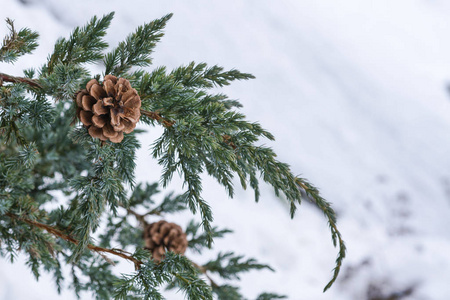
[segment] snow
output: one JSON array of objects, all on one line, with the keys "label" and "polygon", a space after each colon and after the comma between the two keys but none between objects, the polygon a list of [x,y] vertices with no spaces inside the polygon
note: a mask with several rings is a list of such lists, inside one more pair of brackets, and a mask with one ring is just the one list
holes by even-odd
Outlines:
[{"label": "snow", "polygon": [[[408,299],[443,300],[450,296],[450,217],[450,99],[446,89],[450,76],[449,3],[443,0],[315,1],[311,0],[293,1],[201,1],[104,1],[31,0],[27,6],[12,0],[1,0],[0,18],[14,18],[18,27],[27,26],[41,33],[41,45],[34,56],[25,57],[13,66],[1,64],[2,72],[20,75],[21,69],[42,64],[58,36],[67,36],[74,26],[83,25],[91,16],[117,11],[107,38],[112,46],[139,25],[170,12],[175,13],[167,28],[165,36],[154,54],[154,66],[166,65],[170,68],[196,60],[253,73],[258,79],[233,84],[223,90],[233,98],[239,98],[249,119],[257,120],[278,138],[274,143],[266,142],[279,153],[279,158],[320,188],[325,198],[332,202],[338,214],[338,225],[347,244],[348,252],[339,281],[327,293],[321,291],[330,278],[337,250],[332,247],[325,218],[319,210],[305,202],[294,219],[289,220],[287,206],[266,186],[259,204],[254,203],[251,191],[237,191],[235,199],[227,199],[223,189],[206,177],[204,196],[212,205],[215,216],[215,225],[234,229],[236,233],[216,242],[216,250],[232,250],[271,264],[277,272],[253,272],[242,276],[241,286],[245,295],[252,300],[261,290],[288,294],[290,299],[367,299],[369,285],[378,286],[386,295],[415,287]],[[37,284],[21,261],[13,264],[0,259],[0,299],[72,299],[70,292],[57,296],[50,277],[44,275]],[[140,180],[158,180],[160,168],[148,155],[147,147],[158,134],[154,131],[145,135],[137,171]],[[200,256],[189,255],[201,262],[213,256],[213,252]],[[172,220],[185,224],[188,216],[181,215]],[[180,190],[180,181],[174,180],[171,190]],[[171,294],[169,299],[181,298]]]}]

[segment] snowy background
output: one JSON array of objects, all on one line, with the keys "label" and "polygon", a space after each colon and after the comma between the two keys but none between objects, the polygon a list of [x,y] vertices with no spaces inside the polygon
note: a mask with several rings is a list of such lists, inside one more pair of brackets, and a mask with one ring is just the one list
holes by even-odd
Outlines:
[{"label": "snowy background", "polygon": [[[317,1],[313,0],[143,1],[0,0],[0,19],[15,18],[17,28],[28,26],[41,34],[40,45],[34,56],[26,56],[13,66],[0,64],[0,72],[20,75],[23,68],[42,65],[58,36],[68,36],[74,26],[84,25],[92,16],[117,11],[106,40],[113,46],[139,25],[171,12],[175,15],[168,25],[165,36],[153,55],[155,66],[166,65],[171,68],[193,61],[221,65],[254,74],[258,79],[233,84],[223,91],[244,103],[244,112],[250,120],[260,121],[278,140],[269,144],[292,169],[319,187],[327,200],[333,202],[339,218],[337,222],[349,249],[338,281],[327,293],[321,291],[330,278],[337,251],[332,246],[325,218],[315,207],[305,202],[294,220],[289,219],[286,205],[274,197],[270,188],[266,187],[260,203],[255,205],[250,191],[238,191],[235,199],[227,199],[221,187],[206,178],[204,196],[212,205],[217,226],[234,229],[236,233],[216,242],[216,250],[231,250],[254,257],[273,266],[277,272],[254,272],[244,275],[241,284],[244,295],[253,300],[259,292],[270,291],[286,294],[293,300],[361,300],[388,299],[450,300],[450,98],[446,88],[450,78],[450,2],[442,0]],[[75,299],[69,290],[58,296],[50,276],[42,276],[38,283],[21,261],[13,265],[1,258],[0,263],[0,300]],[[138,176],[140,180],[153,182],[159,178],[160,167],[149,158],[147,148],[158,132],[149,132],[143,139],[143,150],[139,153]],[[213,251],[194,258],[201,263],[213,255]],[[186,214],[171,220],[186,224]],[[180,191],[180,182],[174,181],[172,190]],[[181,299],[180,295],[169,294],[167,299]],[[125,265],[124,272],[132,272],[132,265]],[[7,32],[3,23],[0,29],[1,37]]]}]

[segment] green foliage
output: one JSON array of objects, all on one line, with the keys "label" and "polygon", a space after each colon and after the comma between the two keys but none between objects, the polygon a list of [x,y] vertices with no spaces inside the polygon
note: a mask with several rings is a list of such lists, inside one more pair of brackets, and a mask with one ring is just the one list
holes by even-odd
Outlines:
[{"label": "green foliage", "polygon": [[37,48],[38,45],[37,40],[39,36],[38,33],[34,32],[27,28],[21,28],[18,33],[15,29],[14,23],[11,19],[7,18],[6,22],[9,28],[10,34],[6,36],[3,40],[2,45],[0,49],[0,62],[13,63],[22,55],[30,53]]},{"label": "green foliage", "polygon": [[[128,297],[134,297],[137,299],[164,299],[156,287],[163,283],[168,283],[172,282],[180,291],[182,291],[187,299],[213,299],[211,293],[211,288],[206,282],[199,278],[199,272],[186,257],[169,252],[161,263],[157,264],[151,260],[146,263],[136,274],[123,276],[122,280],[116,283],[118,287],[115,294],[115,299],[131,299]],[[132,291],[136,286],[140,287],[138,292]]]},{"label": "green foliage", "polygon": [[141,182],[133,191],[129,201],[129,205],[133,207],[140,205],[144,208],[148,209],[152,208],[148,213],[148,215],[159,215],[162,213],[173,213],[182,211],[186,209],[185,203],[185,199],[181,195],[173,196],[173,193],[170,193],[163,198],[162,202],[156,205],[155,201],[152,197],[160,193],[157,183],[150,184],[146,183],[145,188]]},{"label": "green foliage", "polygon": [[[252,258],[243,261],[243,255],[236,255],[232,252],[223,253],[219,253],[216,259],[211,260],[200,266],[195,264],[198,270],[205,274],[205,275],[210,282],[213,294],[220,300],[246,300],[239,291],[239,287],[231,285],[228,282],[232,280],[240,280],[240,273],[243,273],[255,270],[267,269],[271,271],[275,271],[271,267],[265,264],[261,264]],[[199,253],[203,253],[202,249],[206,243],[205,234],[197,236],[199,225],[192,221],[187,225],[186,233],[194,238],[189,239],[189,248],[198,252]],[[220,230],[215,227],[213,229],[215,239],[216,238],[220,238],[232,231],[225,229]],[[212,275],[218,276],[227,283],[220,285],[211,278]],[[176,285],[173,281],[168,287],[168,289],[172,289],[176,287]],[[270,293],[264,293],[260,295],[278,295]],[[280,296],[278,297],[282,298],[285,296]]]},{"label": "green foliage", "polygon": [[27,169],[32,168],[37,159],[38,151],[37,151],[34,143],[30,143],[30,144],[19,147],[18,150],[17,156],[13,157],[9,160],[5,162],[6,170],[11,172],[12,171],[19,171],[23,169]]},{"label": "green foliage", "polygon": [[318,189],[311,184],[305,179],[297,178],[297,183],[304,191],[309,198],[311,200],[323,211],[324,215],[328,218],[328,222],[332,235],[332,240],[335,247],[339,245],[339,253],[336,259],[336,265],[333,276],[330,282],[324,287],[324,292],[331,287],[337,278],[344,258],[346,254],[346,247],[341,235],[336,225],[336,214],[332,208],[330,203],[320,196]]},{"label": "green foliage", "polygon": [[216,295],[218,300],[240,300],[244,299],[244,298],[240,292],[238,287],[233,286],[225,284],[225,285],[218,286],[214,286],[213,289],[214,294]]},{"label": "green foliage", "polygon": [[25,144],[26,140],[23,135],[23,130],[30,126],[40,128],[44,127],[52,121],[53,117],[53,109],[47,100],[43,97],[39,97],[34,101],[28,98],[26,93],[27,89],[26,84],[16,84],[11,86],[0,87],[0,134],[5,136],[6,142],[16,142],[20,144]]},{"label": "green foliage", "polygon": [[74,94],[78,91],[82,81],[83,77],[88,75],[87,71],[79,65],[68,64],[58,63],[53,67],[53,71],[42,76],[40,82],[45,90],[49,91],[49,95],[53,97],[56,100],[68,100],[72,99]]},{"label": "green foliage", "polygon": [[118,76],[122,75],[130,70],[134,66],[144,67],[150,65],[152,61],[150,55],[157,43],[161,38],[164,35],[162,31],[171,17],[172,17],[172,13],[137,28],[136,31],[128,36],[125,41],[119,43],[118,47],[111,52],[105,55],[103,59],[103,62],[105,66],[105,74],[112,74]]},{"label": "green foliage", "polygon": [[111,272],[111,262],[106,260],[99,256],[95,256],[87,252],[85,256],[76,263],[72,265],[71,274],[73,279],[72,286],[77,296],[81,298],[83,292],[90,292],[96,296],[96,299],[113,299],[113,292],[111,287],[119,278]]},{"label": "green foliage", "polygon": [[255,300],[267,300],[280,299],[284,299],[288,297],[280,295],[279,295],[271,293],[264,293],[260,295],[259,295],[257,299]]},{"label": "green foliage", "polygon": [[[204,232],[199,232],[200,225],[192,220],[188,225],[185,231],[188,236],[188,241],[189,241],[188,245],[190,249],[196,252],[201,253],[203,249],[207,244],[208,238],[208,234]],[[228,233],[232,233],[232,231],[228,229],[224,229],[220,230],[216,227],[211,228],[211,234],[213,238],[221,238]]]},{"label": "green foliage", "polygon": [[[88,24],[81,28],[77,26],[68,39],[62,38],[58,39],[55,45],[53,54],[50,55],[48,59],[47,65],[43,68],[42,73],[46,74],[51,74],[56,65],[60,64],[65,65],[70,65],[75,66],[84,63],[91,63],[99,60],[103,58],[103,52],[109,45],[102,39],[106,34],[106,30],[109,26],[115,13],[110,13],[99,19],[96,16],[92,18]],[[80,77],[76,77],[73,79],[77,79]]]},{"label": "green foliage", "polygon": [[[292,218],[303,196],[310,199],[323,211],[329,222],[333,243],[340,249],[332,279],[325,289],[329,288],[338,275],[345,253],[345,245],[337,228],[335,213],[316,188],[304,179],[294,176],[288,165],[277,160],[273,149],[260,145],[263,139],[274,140],[273,136],[258,123],[248,121],[239,110],[241,103],[214,90],[235,81],[254,78],[251,74],[193,62],[170,71],[161,66],[149,71],[142,69],[152,63],[150,55],[163,34],[163,30],[171,14],[141,26],[109,53],[104,53],[108,46],[103,38],[114,14],[110,13],[100,18],[94,17],[83,27],[77,27],[68,38],[59,39],[47,60],[40,68],[33,67],[24,71],[25,77],[15,77],[0,73],[0,255],[14,261],[19,251],[26,254],[26,264],[37,279],[43,271],[53,273],[58,291],[69,285],[80,299],[86,291],[99,299],[164,299],[161,290],[165,287],[179,290],[189,299],[245,299],[231,280],[239,280],[242,273],[272,268],[253,259],[221,251],[214,260],[198,265],[184,256],[170,252],[157,264],[143,245],[142,233],[149,220],[180,212],[188,208],[194,213],[200,212],[201,223],[191,221],[186,228],[190,252],[204,253],[216,238],[222,237],[231,231],[213,226],[213,215],[207,200],[202,197],[202,174],[206,173],[222,185],[230,197],[234,196],[235,178],[245,190],[249,186],[254,190],[256,202],[260,199],[259,179],[273,186],[276,195],[284,197],[290,204]],[[91,137],[85,127],[77,126],[74,96],[92,77],[101,81],[101,76],[90,74],[87,64],[101,61],[104,65],[104,73],[128,78],[141,97],[141,121],[149,127],[163,126],[162,135],[150,144],[151,154],[163,168],[160,181],[162,187],[167,189],[175,173],[182,177],[184,191],[181,195],[167,194],[158,201],[158,184],[135,183],[136,152],[141,146],[136,136],[142,129],[126,135],[121,143],[103,142]],[[13,22],[7,19],[10,30],[0,49],[0,61],[13,62],[36,48],[38,35],[28,29],[15,30]],[[115,274],[111,257],[131,262],[136,269],[134,273],[120,277]],[[285,298],[277,294],[262,293],[257,300]],[[70,270],[70,276],[63,275],[66,265]],[[222,284],[216,283],[211,276],[219,277]]]},{"label": "green foliage", "polygon": [[208,68],[206,63],[195,64],[197,63],[192,62],[186,66],[182,66],[171,71],[175,81],[181,82],[184,87],[199,88],[211,88],[217,86],[222,87],[225,85],[229,85],[231,81],[238,80],[246,80],[255,78],[252,74],[242,73],[235,69],[223,72],[224,68],[216,65]]},{"label": "green foliage", "polygon": [[[199,209],[202,217],[202,224],[206,232],[211,232],[212,213],[208,204],[201,196],[202,186],[200,174],[205,171],[223,185],[231,197],[235,194],[232,179],[237,173],[243,187],[247,186],[247,174],[250,179],[250,184],[258,194],[256,171],[252,166],[244,167],[245,160],[242,160],[238,149],[233,139],[240,136],[252,136],[252,142],[257,142],[259,135],[273,140],[272,135],[266,131],[257,123],[252,123],[245,121],[245,116],[231,109],[238,106],[237,101],[227,99],[225,95],[209,95],[202,88],[207,87],[212,87],[214,83],[224,85],[235,79],[247,79],[251,77],[234,70],[232,73],[240,75],[227,81],[227,76],[220,76],[228,72],[216,73],[212,77],[210,69],[204,72],[205,64],[197,66],[191,64],[187,67],[181,67],[166,75],[165,67],[157,69],[150,74],[143,74],[138,87],[143,100],[143,106],[149,110],[158,111],[160,115],[174,122],[173,126],[166,126],[164,132],[153,144],[153,155],[163,167],[162,182],[164,187],[168,185],[174,173],[182,174],[187,190],[185,194],[189,207],[194,214]],[[208,243],[212,243],[212,236],[208,235]],[[156,80],[164,84],[153,84]],[[213,70],[220,70],[214,66]]]},{"label": "green foliage", "polygon": [[253,270],[268,269],[274,271],[270,266],[263,264],[257,263],[255,259],[249,259],[245,261],[241,261],[244,256],[235,256],[233,252],[228,252],[223,254],[219,253],[217,259],[210,261],[203,266],[206,270],[210,272],[219,274],[222,278],[227,279],[240,279],[239,273],[246,272]]}]

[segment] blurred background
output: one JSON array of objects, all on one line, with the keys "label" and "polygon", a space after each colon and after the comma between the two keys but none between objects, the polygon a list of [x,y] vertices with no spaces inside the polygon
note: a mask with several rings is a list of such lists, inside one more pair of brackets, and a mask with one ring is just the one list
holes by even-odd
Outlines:
[{"label": "blurred background", "polygon": [[[212,204],[216,226],[233,229],[235,233],[215,242],[215,248],[200,256],[189,255],[201,263],[219,251],[234,251],[270,264],[276,271],[251,272],[242,276],[241,287],[245,296],[251,300],[264,290],[288,295],[289,299],[397,300],[395,299],[450,300],[450,99],[447,89],[450,78],[450,2],[442,0],[317,1],[313,0],[143,1],[134,1],[0,0],[0,19],[13,18],[17,28],[28,27],[40,33],[40,46],[33,56],[25,56],[14,65],[0,64],[0,72],[20,76],[24,68],[41,66],[59,36],[67,37],[75,26],[82,26],[93,16],[115,11],[116,15],[106,38],[112,48],[139,25],[172,12],[174,16],[165,30],[166,34],[154,53],[154,66],[166,65],[169,69],[194,61],[216,64],[254,74],[255,80],[235,83],[221,90],[244,104],[243,112],[253,121],[258,121],[276,136],[276,142],[263,142],[275,149],[280,160],[290,164],[293,171],[315,184],[338,213],[338,225],[349,249],[337,283],[326,294],[321,291],[331,277],[337,250],[333,248],[326,220],[318,209],[305,201],[294,219],[290,220],[287,205],[276,198],[269,187],[264,187],[260,203],[254,203],[252,191],[238,190],[234,199],[228,199],[220,185],[205,177],[204,198]],[[45,299],[76,299],[67,288],[58,296],[52,277],[44,274],[37,283],[21,259],[12,265],[5,257],[0,262],[0,300]],[[150,156],[148,148],[161,129],[149,127],[149,132],[141,136],[143,147],[139,154],[137,174],[140,181],[157,182],[161,169]],[[167,218],[185,227],[190,215],[184,214]],[[174,180],[169,191],[181,191],[181,181]],[[3,22],[0,26],[0,35],[4,36],[8,30]],[[120,270],[129,274],[134,268],[127,264]],[[182,299],[182,295],[171,293],[167,299]],[[90,66],[94,72],[101,73],[100,66]],[[82,299],[91,299],[90,295],[83,295]]]}]

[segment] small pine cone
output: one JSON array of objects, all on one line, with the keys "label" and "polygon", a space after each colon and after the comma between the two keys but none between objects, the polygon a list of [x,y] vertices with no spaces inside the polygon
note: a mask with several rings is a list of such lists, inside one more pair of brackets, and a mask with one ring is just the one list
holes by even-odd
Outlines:
[{"label": "small pine cone", "polygon": [[132,88],[128,80],[110,75],[106,75],[101,86],[95,78],[91,80],[86,84],[86,89],[79,92],[76,97],[76,101],[78,108],[77,115],[80,120],[88,129],[89,134],[93,137],[101,139],[103,141],[109,140],[114,143],[118,143],[122,141],[124,137],[123,133],[131,133],[134,129],[140,117],[141,100],[136,90]]},{"label": "small pine cone", "polygon": [[160,262],[163,257],[166,250],[176,252],[174,253],[184,254],[187,248],[188,244],[187,237],[180,226],[174,223],[170,223],[166,221],[162,220],[161,221],[150,224],[144,229],[145,248],[152,252],[152,256],[155,261]]}]

